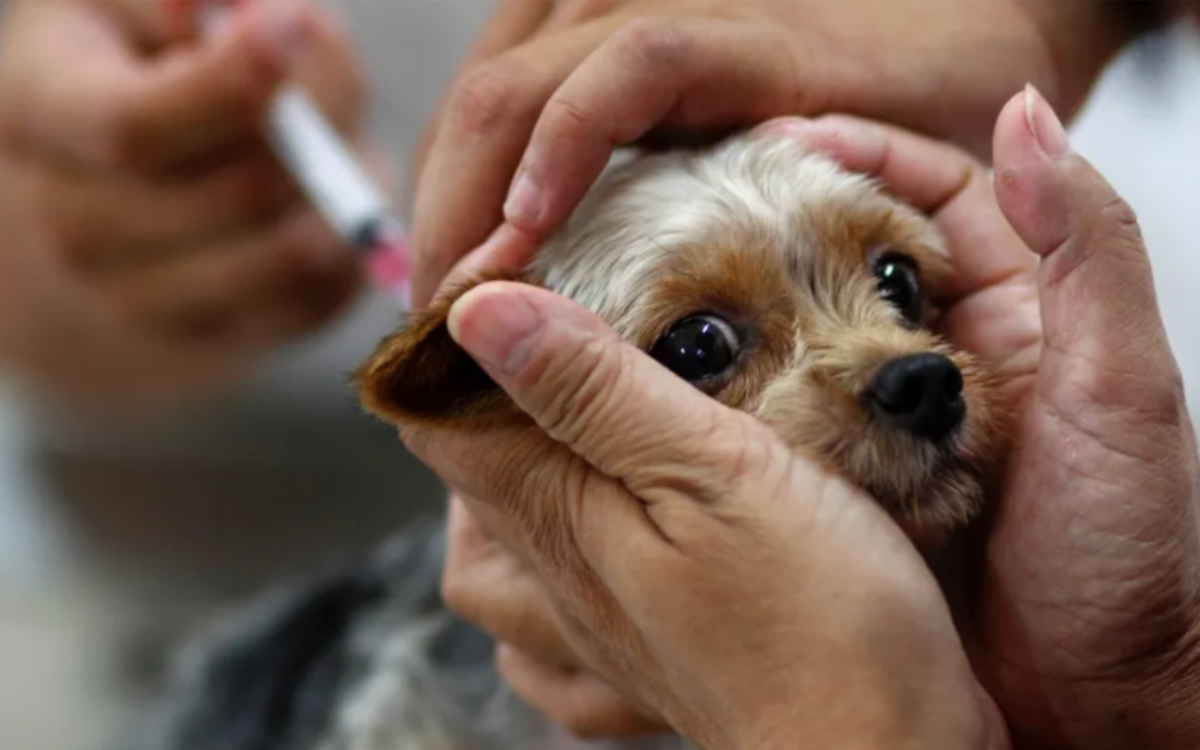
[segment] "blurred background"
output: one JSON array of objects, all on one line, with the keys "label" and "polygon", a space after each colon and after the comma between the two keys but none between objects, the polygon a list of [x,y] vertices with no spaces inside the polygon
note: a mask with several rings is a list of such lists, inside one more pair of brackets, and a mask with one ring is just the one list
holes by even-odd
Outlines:
[{"label": "blurred background", "polygon": [[[436,510],[440,499],[435,482],[400,449],[386,429],[358,413],[343,378],[395,320],[387,301],[369,296],[302,348],[280,353],[219,409],[203,405],[187,416],[187,430],[144,422],[115,434],[55,429],[53,419],[31,410],[17,391],[0,391],[0,747],[24,750],[95,750],[156,685],[161,648],[224,603],[236,600],[265,581],[341,559],[417,512]],[[1200,416],[1200,337],[1194,329],[1200,310],[1200,137],[1200,37],[1188,27],[1172,33],[1166,45],[1130,50],[1110,69],[1074,129],[1073,144],[1108,176],[1138,212],[1154,259],[1163,312],[1193,400],[1193,416]],[[375,128],[402,171],[416,128],[393,133],[395,122],[422,124],[486,16],[490,2],[408,2],[381,26],[367,3],[349,19],[373,81]],[[407,88],[402,99],[376,82],[401,76]],[[394,487],[386,503],[371,502],[369,487]],[[387,65],[372,50],[387,50]]]}]

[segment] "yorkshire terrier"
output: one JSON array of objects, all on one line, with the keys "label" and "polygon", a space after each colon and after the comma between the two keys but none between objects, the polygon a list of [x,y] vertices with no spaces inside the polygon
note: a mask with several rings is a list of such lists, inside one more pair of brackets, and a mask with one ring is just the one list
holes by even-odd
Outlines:
[{"label": "yorkshire terrier", "polygon": [[[761,129],[743,133],[703,150],[629,155],[606,172],[571,219],[518,278],[578,301],[683,380],[729,406],[751,413],[777,431],[796,451],[860,485],[890,512],[923,550],[934,550],[983,510],[1002,440],[995,384],[985,366],[934,333],[940,296],[953,270],[941,236],[929,218],[791,137]],[[193,651],[166,714],[144,746],[151,750],[558,750],[565,747],[681,750],[690,746],[676,735],[644,740],[587,741],[570,738],[515,699],[495,673],[491,640],[450,613],[438,596],[445,535],[435,524],[405,531],[360,566],[268,599]],[[460,291],[446,295],[383,342],[356,377],[366,409],[395,425],[440,423],[480,429],[525,418],[447,334],[446,313]]]}]

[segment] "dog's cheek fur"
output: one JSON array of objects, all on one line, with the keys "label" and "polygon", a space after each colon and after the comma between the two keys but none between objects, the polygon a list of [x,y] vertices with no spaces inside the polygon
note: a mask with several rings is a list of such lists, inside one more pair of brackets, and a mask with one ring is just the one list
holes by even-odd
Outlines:
[{"label": "dog's cheek fur", "polygon": [[[995,387],[987,370],[969,355],[956,351],[929,331],[902,329],[869,286],[843,279],[834,291],[822,284],[797,335],[796,354],[790,366],[766,386],[755,411],[794,448],[872,493],[896,518],[921,548],[935,548],[950,531],[968,524],[981,510],[987,495],[986,477],[1001,449]],[[918,441],[873,418],[861,401],[880,365],[896,357],[935,350],[952,358],[963,374],[967,414],[952,455]]]}]

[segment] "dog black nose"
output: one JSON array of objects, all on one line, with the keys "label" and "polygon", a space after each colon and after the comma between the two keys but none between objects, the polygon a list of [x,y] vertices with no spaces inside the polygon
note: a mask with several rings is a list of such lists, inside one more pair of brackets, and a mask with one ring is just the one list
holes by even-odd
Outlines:
[{"label": "dog black nose", "polygon": [[933,441],[939,441],[962,423],[966,409],[962,399],[963,379],[959,368],[947,357],[932,352],[903,357],[886,363],[877,374],[869,389],[869,396],[890,421],[918,437]]}]

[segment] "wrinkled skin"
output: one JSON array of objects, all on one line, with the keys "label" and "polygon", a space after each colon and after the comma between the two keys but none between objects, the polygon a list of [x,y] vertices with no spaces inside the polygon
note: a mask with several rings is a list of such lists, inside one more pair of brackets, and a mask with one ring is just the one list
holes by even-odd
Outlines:
[{"label": "wrinkled skin", "polygon": [[780,115],[853,114],[895,124],[988,153],[995,114],[1014,89],[1033,81],[1067,116],[1079,109],[1100,69],[1133,34],[1116,3],[1049,3],[1038,0],[948,0],[857,0],[853,3],[758,0],[503,0],[498,7],[428,127],[415,161],[414,300],[426,303],[455,262],[485,241],[503,220],[532,239],[548,237],[586,193],[615,147],[639,140],[657,145],[688,145]]},{"label": "wrinkled skin", "polygon": [[[1003,710],[1017,747],[1192,747],[1197,740],[1195,634],[1200,622],[1195,583],[1200,564],[1196,447],[1179,376],[1158,313],[1149,263],[1132,212],[1084,159],[1065,150],[1044,101],[1033,92],[1013,98],[996,123],[996,186],[978,164],[957,150],[893,129],[839,117],[778,123],[857,170],[875,174],[901,197],[933,213],[947,235],[962,271],[940,324],[947,336],[993,362],[1009,381],[1007,396],[1017,418],[1014,449],[996,515],[979,530],[982,558],[968,561],[978,599],[962,630],[977,673]],[[456,499],[446,588],[452,605],[512,646],[501,665],[507,677],[532,703],[585,734],[642,732],[646,707],[623,702],[555,632],[565,627],[529,571],[511,597],[484,586],[486,565],[536,571],[526,546],[504,534],[493,502],[460,497]]]}]

